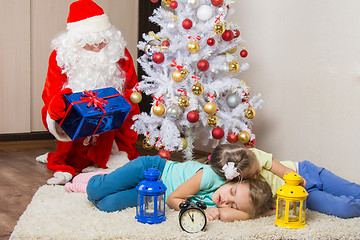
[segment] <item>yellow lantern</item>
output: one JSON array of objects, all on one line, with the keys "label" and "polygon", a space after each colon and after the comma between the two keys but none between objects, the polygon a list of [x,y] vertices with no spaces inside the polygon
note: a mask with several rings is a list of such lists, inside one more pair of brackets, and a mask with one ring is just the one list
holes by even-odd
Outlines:
[{"label": "yellow lantern", "polygon": [[289,173],[284,176],[285,185],[281,186],[276,192],[277,196],[276,205],[276,216],[275,225],[286,228],[294,229],[303,228],[306,224],[305,220],[306,216],[306,199],[308,195],[307,191],[300,185],[301,180],[301,176],[295,173]]}]

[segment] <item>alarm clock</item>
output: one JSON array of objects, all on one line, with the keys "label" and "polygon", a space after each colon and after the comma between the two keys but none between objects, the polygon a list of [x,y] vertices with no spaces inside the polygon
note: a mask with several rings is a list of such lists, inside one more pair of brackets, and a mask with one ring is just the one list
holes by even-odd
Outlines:
[{"label": "alarm clock", "polygon": [[180,211],[179,214],[179,223],[182,229],[187,232],[190,233],[196,233],[200,231],[204,230],[205,227],[207,223],[207,219],[204,211],[207,207],[205,203],[201,201],[201,198],[197,196],[191,196],[187,198],[194,197],[198,197],[200,200],[195,203],[195,204],[187,200],[184,201],[179,204]]}]

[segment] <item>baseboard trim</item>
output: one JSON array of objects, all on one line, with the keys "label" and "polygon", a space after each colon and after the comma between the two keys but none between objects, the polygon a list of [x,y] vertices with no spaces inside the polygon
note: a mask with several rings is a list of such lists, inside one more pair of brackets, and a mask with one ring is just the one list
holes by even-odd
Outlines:
[{"label": "baseboard trim", "polygon": [[11,141],[19,141],[38,140],[48,140],[55,139],[53,135],[46,131],[43,131],[39,132],[21,133],[4,134],[0,134],[0,142]]}]

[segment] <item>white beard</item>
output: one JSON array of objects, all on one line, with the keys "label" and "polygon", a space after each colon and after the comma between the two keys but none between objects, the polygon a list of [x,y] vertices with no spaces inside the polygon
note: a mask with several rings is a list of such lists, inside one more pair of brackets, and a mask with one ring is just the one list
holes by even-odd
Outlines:
[{"label": "white beard", "polygon": [[[69,88],[74,92],[81,92],[85,90],[93,90],[108,87],[115,87],[121,94],[123,90],[125,79],[125,75],[119,67],[117,63],[120,58],[125,58],[124,53],[126,42],[122,39],[121,34],[118,30],[113,28],[102,33],[92,34],[88,36],[81,36],[82,42],[74,46],[74,42],[79,42],[79,40],[75,41],[73,40],[80,36],[70,36],[66,33],[53,40],[53,43],[57,52],[57,63],[62,68],[62,72],[66,74],[68,78],[68,82],[63,86]],[[101,42],[103,38],[107,38],[107,45],[98,52],[88,51],[82,48],[87,43],[90,45]]]}]

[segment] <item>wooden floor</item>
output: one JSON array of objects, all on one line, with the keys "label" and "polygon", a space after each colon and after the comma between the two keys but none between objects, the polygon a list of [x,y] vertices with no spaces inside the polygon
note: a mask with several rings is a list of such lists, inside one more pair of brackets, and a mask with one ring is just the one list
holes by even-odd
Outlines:
[{"label": "wooden floor", "polygon": [[[38,140],[36,141],[24,141],[0,142],[0,227],[0,239],[9,239],[10,236],[19,218],[30,202],[34,194],[40,186],[45,185],[48,178],[52,177],[53,172],[47,169],[45,164],[37,162],[35,158],[40,155],[50,151],[55,151],[56,147],[56,140]],[[138,141],[138,149],[141,155],[156,155],[158,151],[152,150],[145,150],[141,145],[141,138]],[[179,153],[171,153],[171,159],[174,160],[181,161],[183,156]],[[206,153],[200,152],[196,152],[194,157],[201,157],[206,155]]]}]

